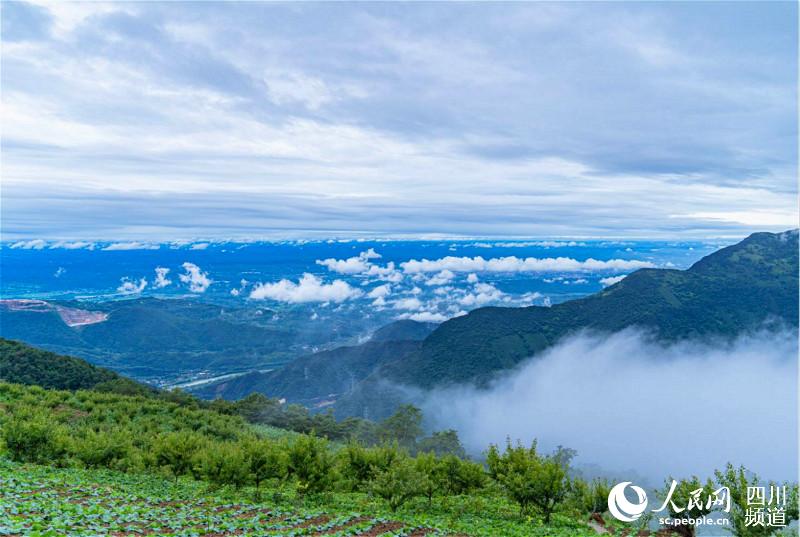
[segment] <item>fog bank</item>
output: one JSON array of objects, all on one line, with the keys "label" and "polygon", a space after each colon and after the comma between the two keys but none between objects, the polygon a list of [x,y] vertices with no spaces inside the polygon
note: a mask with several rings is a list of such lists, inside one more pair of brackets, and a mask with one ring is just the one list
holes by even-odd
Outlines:
[{"label": "fog bank", "polygon": [[728,461],[747,466],[764,477],[795,480],[798,471],[797,332],[791,331],[745,335],[733,342],[659,344],[640,331],[628,330],[611,335],[581,334],[567,339],[496,381],[487,391],[465,385],[429,393],[422,407],[437,428],[456,427],[467,449],[474,454],[482,453],[490,442],[504,444],[506,437],[527,443],[535,437],[546,450],[560,444],[578,450],[578,464],[597,464],[623,478],[633,470],[659,485],[668,475],[683,476],[695,473],[705,477]]}]

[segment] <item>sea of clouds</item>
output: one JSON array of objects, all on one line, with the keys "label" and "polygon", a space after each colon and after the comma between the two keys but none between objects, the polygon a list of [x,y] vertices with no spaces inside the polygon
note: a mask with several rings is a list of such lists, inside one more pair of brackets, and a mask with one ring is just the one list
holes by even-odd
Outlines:
[{"label": "sea of clouds", "polygon": [[496,380],[488,390],[463,385],[429,393],[422,408],[437,428],[455,427],[470,453],[480,456],[490,442],[503,445],[507,438],[528,444],[534,437],[545,450],[561,445],[577,449],[579,464],[596,465],[621,479],[641,475],[657,486],[668,476],[710,475],[728,461],[744,465],[766,479],[794,480],[798,470],[798,355],[797,332],[793,330],[747,334],[733,341],[660,343],[641,331],[627,330],[610,335],[583,333],[569,338]]}]

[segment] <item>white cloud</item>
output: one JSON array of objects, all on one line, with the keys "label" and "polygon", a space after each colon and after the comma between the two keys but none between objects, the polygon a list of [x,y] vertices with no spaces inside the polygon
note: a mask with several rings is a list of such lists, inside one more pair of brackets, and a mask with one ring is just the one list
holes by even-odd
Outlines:
[{"label": "white cloud", "polygon": [[33,240],[16,242],[10,245],[10,249],[33,249],[38,250],[42,249],[47,245],[46,241],[39,239]]},{"label": "white cloud", "polygon": [[[475,454],[485,450],[488,442],[503,443],[507,437],[527,444],[535,437],[547,451],[560,443],[578,451],[580,463],[601,463],[607,472],[624,472],[632,469],[660,484],[667,475],[708,475],[728,461],[743,465],[766,478],[782,480],[797,474],[798,457],[797,356],[797,331],[743,335],[734,341],[686,341],[664,344],[632,329],[613,334],[579,334],[568,338],[504,374],[487,389],[464,386],[433,392],[422,407],[435,426],[456,427],[466,447]],[[675,429],[656,425],[673,417],[702,415],[702,419],[682,421],[681,432],[693,441],[675,443]]]},{"label": "white cloud", "polygon": [[209,244],[210,243],[196,243],[191,245],[190,249],[193,250],[204,250],[208,248]]},{"label": "white cloud", "polygon": [[394,264],[390,263],[385,269],[372,264],[369,260],[383,257],[372,248],[367,249],[356,256],[345,259],[340,259],[330,258],[322,260],[317,260],[316,264],[327,267],[329,271],[345,274],[359,274],[364,273],[368,275],[388,275],[394,271]]},{"label": "white cloud", "polygon": [[155,268],[156,277],[153,283],[153,288],[163,288],[171,284],[173,282],[167,278],[167,274],[170,272],[170,268],[160,267]]},{"label": "white cloud", "polygon": [[65,249],[70,250],[83,249],[87,249],[91,250],[95,248],[95,244],[91,242],[83,241],[59,241],[54,243],[49,246],[50,249]]},{"label": "white cloud", "polygon": [[358,274],[367,271],[370,265],[366,260],[360,257],[351,257],[351,258],[339,260],[332,258],[321,260],[317,260],[316,264],[327,267],[329,271],[344,274]]},{"label": "white cloud", "polygon": [[145,289],[147,285],[147,281],[145,278],[141,278],[138,282],[127,277],[121,278],[121,284],[116,290],[122,294],[137,294],[141,293]]},{"label": "white cloud", "polygon": [[63,267],[59,266],[55,272],[53,277],[60,278],[66,271],[67,270]]},{"label": "white cloud", "polygon": [[113,243],[101,249],[104,251],[115,251],[138,250],[158,250],[160,247],[160,245],[156,244],[137,242],[120,242],[118,243]]},{"label": "white cloud", "polygon": [[418,310],[422,308],[422,302],[418,299],[414,297],[408,297],[410,298],[405,298],[395,301],[393,306],[395,309],[406,310]]},{"label": "white cloud", "polygon": [[403,271],[410,274],[437,272],[444,270],[449,270],[455,272],[582,272],[616,270],[633,270],[646,267],[654,267],[653,263],[646,261],[614,259],[608,260],[597,260],[592,258],[582,261],[571,258],[560,257],[556,258],[520,258],[513,256],[485,259],[481,256],[473,257],[461,257],[448,256],[435,260],[411,260],[401,263]]},{"label": "white cloud", "polygon": [[448,317],[442,314],[437,312],[423,311],[424,312],[410,313],[403,314],[397,317],[399,319],[408,319],[420,322],[442,322],[447,321]]},{"label": "white cloud", "polygon": [[319,302],[340,302],[360,296],[364,293],[342,280],[335,280],[327,285],[314,275],[306,272],[297,283],[284,279],[274,283],[261,283],[255,286],[249,297],[253,299],[270,299],[283,302],[296,303]]},{"label": "white cloud", "polygon": [[202,271],[197,265],[186,261],[182,266],[186,272],[179,275],[180,281],[189,285],[190,292],[201,293],[206,292],[207,288],[214,282],[208,276],[206,272]]},{"label": "white cloud", "polygon": [[450,282],[456,276],[453,272],[447,269],[446,268],[429,279],[427,280],[426,285],[433,286],[437,286],[444,285]]},{"label": "white cloud", "polygon": [[478,278],[477,274],[473,273],[470,273],[467,277],[467,282],[470,283],[477,283],[479,279]]},{"label": "white cloud", "polygon": [[510,298],[506,294],[499,290],[491,284],[483,283],[477,283],[474,287],[474,293],[467,294],[458,301],[460,305],[470,307],[479,307],[488,303],[501,301]]},{"label": "white cloud", "polygon": [[616,276],[603,278],[599,280],[601,284],[605,287],[613,285],[621,281],[625,278],[625,275],[619,275],[621,276]]},{"label": "white cloud", "polygon": [[367,295],[368,298],[382,298],[388,296],[391,292],[391,286],[388,284],[383,284],[372,289]]}]

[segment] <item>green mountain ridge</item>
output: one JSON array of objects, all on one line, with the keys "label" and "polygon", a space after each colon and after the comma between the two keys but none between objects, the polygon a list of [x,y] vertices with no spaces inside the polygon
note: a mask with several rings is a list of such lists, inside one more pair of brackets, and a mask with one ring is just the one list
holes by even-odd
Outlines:
[{"label": "green mountain ridge", "polygon": [[298,359],[282,369],[265,374],[246,375],[216,386],[207,386],[199,395],[237,398],[255,391],[311,405],[334,400],[337,417],[358,416],[376,420],[388,415],[402,402],[413,402],[419,391],[450,384],[467,383],[486,385],[499,374],[555,345],[559,340],[579,331],[613,332],[639,326],[663,342],[689,338],[729,337],[770,324],[774,327],[798,325],[798,231],[794,230],[782,233],[756,233],[734,245],[708,255],[687,270],[641,269],[594,295],[548,307],[504,308],[487,306],[441,324],[425,337],[394,357],[391,348],[376,344],[384,334],[400,334],[391,337],[419,336],[434,327],[391,325],[377,332],[370,343],[355,347],[344,347]]},{"label": "green mountain ridge", "polygon": [[523,308],[482,308],[443,323],[424,341],[420,352],[401,363],[388,364],[381,372],[390,381],[426,388],[449,383],[471,382],[486,383],[498,372],[507,369],[555,344],[558,340],[578,330],[589,329],[602,332],[613,332],[632,327],[642,327],[664,341],[709,336],[734,336],[744,331],[754,329],[771,320],[790,326],[798,325],[798,230],[782,233],[755,233],[738,243],[708,255],[686,270],[656,269],[640,269],[596,294],[548,307],[534,306]]},{"label": "green mountain ridge", "polygon": [[[92,311],[108,313],[106,321],[75,327],[67,326],[56,311],[19,311],[0,306],[0,336],[23,341],[51,351],[80,357],[102,366],[139,379],[167,378],[188,371],[208,370],[226,373],[279,365],[287,362],[297,352],[290,350],[296,343],[296,335],[291,329],[281,330],[256,324],[248,316],[250,312],[187,300],[173,299],[140,298],[90,304]],[[53,302],[54,305],[86,309],[88,304],[80,302]]]},{"label": "green mountain ridge", "polygon": [[136,382],[108,369],[93,365],[82,359],[61,355],[32,347],[24,343],[0,338],[0,381],[28,385],[37,385],[46,389],[67,390],[84,390],[93,389],[103,391],[112,389],[118,393],[137,394],[154,394],[157,390]]},{"label": "green mountain ridge", "polygon": [[367,416],[375,420],[389,414],[401,403],[414,400],[423,391],[446,385],[469,383],[484,387],[498,375],[551,347],[563,338],[583,330],[610,333],[637,326],[663,341],[699,338],[732,338],[747,331],[798,326],[798,230],[781,233],[755,233],[738,243],[708,255],[686,270],[642,269],[632,273],[619,282],[593,295],[549,307],[503,308],[493,307],[481,308],[443,323],[423,341],[419,352],[398,361],[387,363],[335,403],[338,416]]}]

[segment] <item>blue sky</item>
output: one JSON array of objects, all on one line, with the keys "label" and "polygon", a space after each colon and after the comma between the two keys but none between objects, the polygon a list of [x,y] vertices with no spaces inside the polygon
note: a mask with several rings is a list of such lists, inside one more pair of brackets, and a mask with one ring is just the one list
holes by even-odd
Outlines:
[{"label": "blue sky", "polygon": [[444,236],[613,237],[736,236],[755,231],[797,227],[797,5],[793,3],[375,3],[32,3],[2,2],[2,238],[292,238],[314,236]]}]

